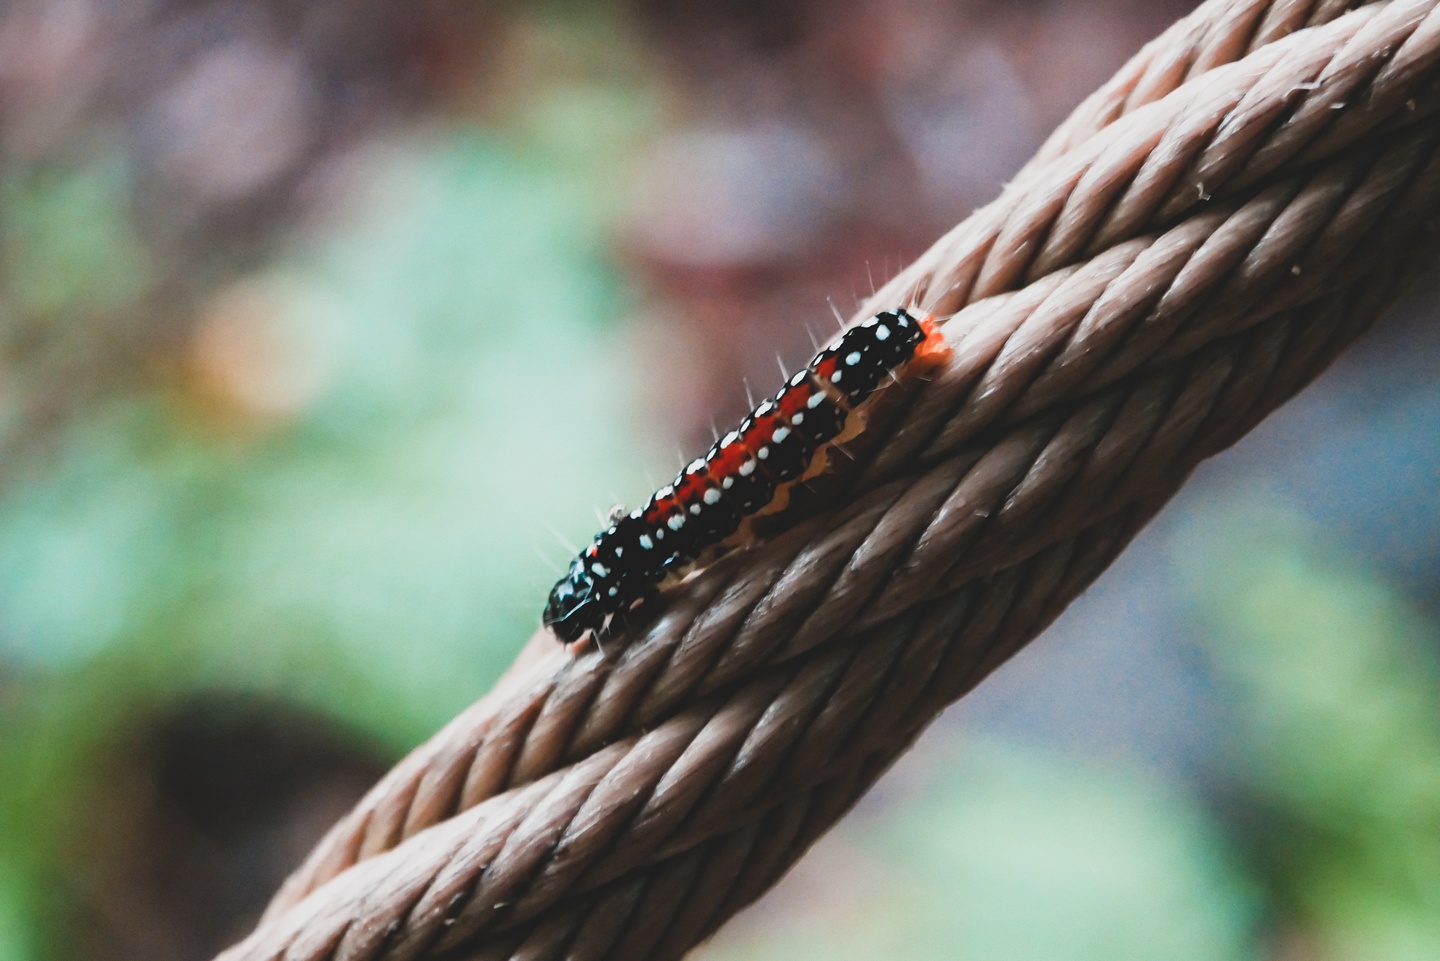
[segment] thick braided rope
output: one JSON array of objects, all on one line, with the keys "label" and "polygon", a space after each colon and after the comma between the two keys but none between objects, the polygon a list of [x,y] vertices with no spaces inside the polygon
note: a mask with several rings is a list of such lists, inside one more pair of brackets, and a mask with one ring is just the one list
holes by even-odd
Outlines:
[{"label": "thick braided rope", "polygon": [[[332,832],[280,894],[263,926],[231,957],[416,957],[454,950],[499,957],[528,944],[540,956],[673,957],[770,884],[935,715],[1028,640],[1101,570],[1200,459],[1230,443],[1313,376],[1378,314],[1401,281],[1429,259],[1440,181],[1433,119],[1434,5],[1395,0],[1366,6],[1263,45],[1231,44],[1240,60],[1215,65],[1080,137],[1047,164],[1033,165],[1006,195],[941,242],[953,256],[927,255],[895,284],[950,303],[953,360],[933,381],[884,413],[843,504],[755,551],[729,558],[687,583],[654,622],[613,652],[572,659],[542,637],[495,691],[399,766]],[[1249,4],[1209,3],[1192,17],[1213,27]],[[1209,200],[1180,189],[1196,170],[1212,184]],[[1325,99],[1339,85],[1352,106],[1335,111]]]}]

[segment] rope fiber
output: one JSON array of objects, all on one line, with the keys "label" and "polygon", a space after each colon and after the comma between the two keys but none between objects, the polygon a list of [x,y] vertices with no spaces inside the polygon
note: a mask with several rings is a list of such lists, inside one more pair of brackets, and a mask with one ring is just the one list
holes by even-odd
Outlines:
[{"label": "rope fiber", "polygon": [[890,391],[813,515],[793,529],[708,567],[654,604],[655,616],[576,656],[540,632],[494,689],[394,768],[324,839],[279,891],[256,930],[222,961],[432,959],[676,959],[769,887],[851,806],[938,714],[1031,640],[1097,577],[1204,459],[1232,444],[1325,368],[1435,259],[1440,198],[1440,0],[1210,0],[1143,49],[1063,123],[996,201],[959,225],[861,307],[856,318],[912,301],[935,313],[954,352],[929,381]]}]

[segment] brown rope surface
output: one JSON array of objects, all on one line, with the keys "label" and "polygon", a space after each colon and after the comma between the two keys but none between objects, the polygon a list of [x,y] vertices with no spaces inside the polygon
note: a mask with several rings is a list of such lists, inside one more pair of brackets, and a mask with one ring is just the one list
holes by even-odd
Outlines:
[{"label": "brown rope surface", "polygon": [[1204,458],[1229,445],[1324,369],[1434,257],[1440,190],[1440,15],[1436,1],[1211,0],[1146,48],[1072,115],[998,200],[960,225],[868,302],[857,316],[916,299],[941,317],[954,353],[930,382],[892,393],[811,519],[755,549],[724,558],[664,598],[652,620],[577,658],[541,633],[494,690],[394,769],[323,841],[283,888],[253,934],[224,959],[676,958],[773,883],[937,715],[1043,629],[1103,569]]}]

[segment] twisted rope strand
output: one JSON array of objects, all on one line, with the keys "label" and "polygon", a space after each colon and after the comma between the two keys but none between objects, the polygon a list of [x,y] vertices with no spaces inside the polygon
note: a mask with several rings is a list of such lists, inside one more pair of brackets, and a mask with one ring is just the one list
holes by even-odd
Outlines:
[{"label": "twisted rope strand", "polygon": [[1067,122],[1000,200],[951,233],[874,299],[883,305],[919,290],[937,304],[953,354],[930,382],[891,392],[834,492],[837,504],[752,550],[730,555],[691,578],[613,649],[572,658],[541,635],[498,688],[396,768],[327,837],[281,891],[258,930],[226,959],[489,957],[675,958],[768,886],[861,794],[938,712],[1023,646],[1104,568],[1204,457],[1232,443],[1345,349],[1435,252],[1440,190],[1440,137],[1429,119],[1439,106],[1440,16],[1433,1],[1399,0],[1368,4],[1212,1],[1150,46]]}]

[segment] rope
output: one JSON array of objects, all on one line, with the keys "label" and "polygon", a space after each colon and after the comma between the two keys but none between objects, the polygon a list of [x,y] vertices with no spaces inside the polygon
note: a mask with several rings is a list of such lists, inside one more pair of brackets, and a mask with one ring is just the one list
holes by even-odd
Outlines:
[{"label": "rope", "polygon": [[1203,459],[1231,444],[1326,367],[1434,257],[1440,195],[1440,16],[1436,0],[1359,3],[1211,0],[1142,51],[1064,124],[998,200],[959,226],[861,308],[859,315],[917,297],[941,317],[954,354],[930,382],[891,392],[825,497],[829,508],[756,549],[724,558],[666,597],[652,622],[578,658],[539,634],[495,689],[395,768],[332,830],[280,891],[257,930],[222,959],[676,958],[773,883],[870,785],[934,717],[1035,636],[1098,575]]}]

